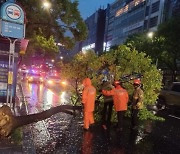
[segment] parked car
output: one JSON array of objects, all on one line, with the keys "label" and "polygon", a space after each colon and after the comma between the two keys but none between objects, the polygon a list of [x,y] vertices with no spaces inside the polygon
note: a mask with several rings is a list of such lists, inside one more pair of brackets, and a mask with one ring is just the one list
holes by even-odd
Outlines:
[{"label": "parked car", "polygon": [[28,73],[26,78],[27,78],[28,83],[29,82],[42,83],[43,83],[44,80],[42,76],[38,73]]},{"label": "parked car", "polygon": [[167,106],[171,105],[180,107],[180,82],[173,82],[171,86],[167,89],[163,89],[160,93],[158,100],[158,108],[165,108]]}]

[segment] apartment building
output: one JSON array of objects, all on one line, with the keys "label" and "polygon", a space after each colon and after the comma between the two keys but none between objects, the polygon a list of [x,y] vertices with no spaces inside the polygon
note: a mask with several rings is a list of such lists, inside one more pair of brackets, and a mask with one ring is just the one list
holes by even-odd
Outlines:
[{"label": "apartment building", "polygon": [[136,33],[145,32],[143,31],[149,32],[153,32],[157,30],[159,24],[167,20],[173,16],[180,15],[180,0],[115,0],[113,4],[108,4],[106,9],[100,9],[93,14],[85,20],[86,24],[88,28],[88,36],[86,40],[81,43],[82,49],[81,51],[85,51],[89,49],[92,49],[96,51],[96,53],[101,54],[102,50],[104,52],[108,51],[112,47],[124,43],[128,36]]},{"label": "apartment building", "polygon": [[107,9],[108,13],[105,13],[109,16],[106,16],[106,23],[104,41],[104,51],[108,51],[110,47],[121,44],[126,40],[128,36],[137,33],[145,31],[156,31],[159,24],[162,23],[164,6],[165,1],[163,0],[116,0],[115,2],[109,5],[108,5]]}]

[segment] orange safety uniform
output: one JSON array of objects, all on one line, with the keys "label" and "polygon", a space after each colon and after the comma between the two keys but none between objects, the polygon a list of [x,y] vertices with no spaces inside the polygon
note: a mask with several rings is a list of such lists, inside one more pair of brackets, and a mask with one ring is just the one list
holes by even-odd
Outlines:
[{"label": "orange safety uniform", "polygon": [[91,81],[89,78],[85,78],[83,81],[84,89],[82,93],[82,102],[84,105],[84,128],[87,129],[89,128],[89,125],[94,123],[94,118],[93,113],[95,105],[96,89],[92,86]]},{"label": "orange safety uniform", "polygon": [[144,92],[143,91],[140,87],[138,87],[134,90],[133,97],[133,101],[132,105],[133,109],[142,109],[143,107]]},{"label": "orange safety uniform", "polygon": [[113,99],[115,110],[115,111],[119,112],[117,111],[123,111],[127,110],[127,104],[129,99],[128,92],[119,85],[117,87],[109,91],[103,90],[102,91],[103,94],[107,96],[112,96],[113,98]]}]

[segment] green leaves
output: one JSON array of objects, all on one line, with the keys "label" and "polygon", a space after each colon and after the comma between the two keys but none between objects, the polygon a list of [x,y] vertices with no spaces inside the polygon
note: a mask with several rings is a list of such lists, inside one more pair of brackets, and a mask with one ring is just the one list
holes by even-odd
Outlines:
[{"label": "green leaves", "polygon": [[90,77],[90,78],[94,77],[96,72],[99,68],[99,66],[98,68],[99,63],[97,59],[98,58],[96,54],[92,51],[89,51],[85,53],[80,53],[75,56],[72,60],[72,61],[67,64],[65,64],[62,66],[61,66],[63,70],[62,72],[66,78],[71,80],[75,78],[76,79],[81,80],[86,77]]},{"label": "green leaves", "polygon": [[[161,88],[162,72],[157,69],[155,65],[152,64],[152,60],[144,53],[140,52],[140,53],[136,50],[128,47],[124,45],[120,45],[116,50],[112,50],[98,57],[93,51],[87,51],[85,54],[81,53],[77,54],[70,63],[61,65],[61,68],[63,77],[71,81],[72,89],[71,91],[77,92],[78,87],[81,85],[82,81],[86,76],[92,78],[93,84],[98,90],[102,81],[103,77],[102,70],[108,70],[108,73],[115,77],[111,80],[119,80],[123,76],[135,72],[139,73],[143,75],[142,81],[144,92],[144,103],[146,107],[146,105],[155,104],[159,92]],[[130,99],[134,89],[132,85],[132,81],[122,84],[128,91]],[[152,113],[150,113],[145,108],[146,113],[140,115],[142,119],[146,119],[150,118],[151,120]]]},{"label": "green leaves", "polygon": [[68,49],[72,49],[73,48],[76,41],[80,41],[84,40],[87,36],[87,29],[78,9],[78,1],[64,0],[56,0],[50,1],[51,5],[51,7],[46,9],[43,5],[43,1],[41,0],[18,0],[18,2],[24,9],[26,13],[26,38],[30,40],[29,45],[27,45],[31,47],[29,47],[27,52],[31,52],[32,53],[27,55],[32,55],[33,52],[36,52],[38,46],[38,52],[39,50],[43,51],[46,55],[54,55],[56,54],[52,51],[57,52],[57,47],[53,45],[53,41],[58,41],[55,43],[61,43],[64,47]]},{"label": "green leaves", "polygon": [[31,39],[31,43],[33,43],[33,47],[31,46],[30,45],[31,49],[31,53],[36,53],[37,55],[37,53],[43,57],[46,58],[46,59],[55,57],[59,50],[57,45],[56,44],[56,43],[53,36],[50,36],[49,39],[47,39],[42,35],[33,35],[35,36]]},{"label": "green leaves", "polygon": [[[156,91],[160,91],[161,88],[162,74],[159,70],[157,70],[156,66],[152,64],[152,62],[150,58],[145,55],[147,54],[140,52],[140,54],[137,50],[129,48],[124,45],[120,45],[117,50],[114,50],[101,57],[99,57],[105,61],[108,65],[109,63],[108,68],[113,75],[114,75],[116,80],[121,78],[121,76],[129,74],[133,72],[137,72],[143,75],[142,81],[145,95],[145,104],[154,104],[156,101],[158,94]],[[125,86],[131,95],[133,90],[133,86],[130,84],[126,83]]]},{"label": "green leaves", "polygon": [[[176,17],[176,18],[170,20],[166,22],[161,24],[158,28],[158,30],[153,38],[149,38],[147,37],[147,33],[136,34],[132,36],[129,37],[126,42],[126,45],[132,49],[134,49],[134,48],[140,52],[144,52],[145,53],[152,58],[152,63],[157,64],[158,68],[165,68],[172,71],[172,74],[175,75],[175,72],[178,71],[178,63],[177,63],[180,59],[180,25],[180,17]],[[172,77],[175,81],[176,76],[172,76]]]},{"label": "green leaves", "polygon": [[164,121],[165,119],[161,117],[159,117],[155,115],[150,111],[149,111],[145,108],[141,110],[140,111],[138,115],[139,119],[143,121],[146,120],[153,120]]}]

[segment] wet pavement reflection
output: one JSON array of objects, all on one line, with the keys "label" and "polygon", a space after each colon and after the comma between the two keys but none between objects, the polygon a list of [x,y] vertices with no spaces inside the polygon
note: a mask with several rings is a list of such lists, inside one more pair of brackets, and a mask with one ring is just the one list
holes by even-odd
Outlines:
[{"label": "wet pavement reflection", "polygon": [[68,103],[68,96],[66,92],[67,91],[62,91],[62,90],[57,88],[55,89],[51,89],[46,87],[42,84],[36,84],[26,83],[26,84],[28,88],[26,88],[26,93],[28,93],[29,97],[29,98],[28,102],[30,106],[36,107],[40,110],[46,110],[52,107],[59,106],[57,105],[62,105]]},{"label": "wet pavement reflection", "polygon": [[83,136],[82,145],[82,154],[91,154],[93,151],[92,147],[93,149],[92,145],[93,147],[93,133],[89,131],[85,131],[87,132],[84,132]]},{"label": "wet pavement reflection", "polygon": [[[179,145],[180,141],[180,123],[178,119],[173,119],[172,117],[168,117],[168,113],[162,111],[162,116],[167,120],[164,122],[154,122],[153,127],[152,132],[144,132],[145,129],[142,125],[139,130],[130,130],[130,119],[125,119],[124,129],[121,133],[116,132],[115,124],[112,125],[110,130],[104,131],[99,123],[91,127],[89,131],[83,131],[83,118],[81,113],[75,116],[70,115],[63,113],[58,113],[45,120],[37,122],[32,124],[26,129],[31,132],[30,139],[31,137],[35,148],[35,153],[44,154],[49,154],[53,153],[58,154],[113,154],[162,154],[167,153],[176,154],[180,153],[180,149]],[[68,103],[69,99],[67,92],[60,89],[50,89],[41,84],[24,84],[23,86],[24,92],[27,97],[28,103],[28,110],[29,114],[40,112],[47,109],[64,104]]]}]

